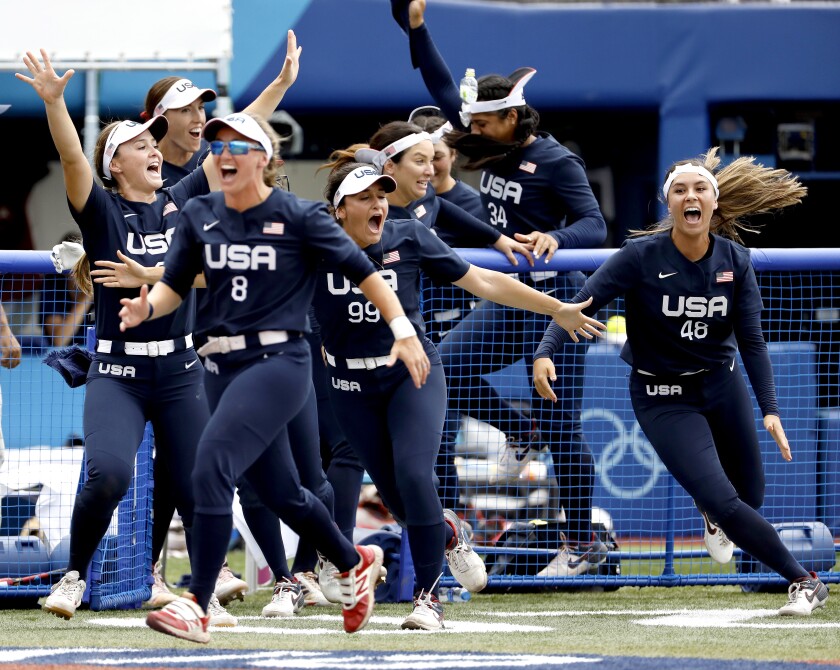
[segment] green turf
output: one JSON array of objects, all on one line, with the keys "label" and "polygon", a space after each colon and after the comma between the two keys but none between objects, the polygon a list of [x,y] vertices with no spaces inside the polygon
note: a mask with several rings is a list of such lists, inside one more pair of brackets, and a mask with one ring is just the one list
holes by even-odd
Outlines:
[{"label": "green turf", "polygon": [[[752,627],[667,627],[643,625],[637,621],[651,617],[625,611],[703,610],[776,609],[787,600],[784,594],[743,594],[737,586],[653,588],[623,587],[614,592],[506,594],[476,595],[467,603],[445,605],[448,622],[508,623],[549,627],[550,631],[388,635],[345,635],[338,618],[323,621],[318,615],[340,615],[338,608],[308,608],[303,614],[288,620],[244,620],[242,624],[267,629],[327,629],[335,633],[316,635],[285,635],[213,633],[212,647],[219,649],[454,651],[565,653],[772,660],[804,660],[840,663],[840,603],[831,600],[827,607],[808,619],[754,618],[744,623]],[[0,610],[0,624],[4,645],[66,647],[190,648],[194,645],[144,629],[101,627],[92,622],[106,618],[142,618],[142,612],[79,612],[69,623],[34,610]],[[257,616],[271,596],[267,588],[230,605],[229,611],[236,616]],[[377,605],[375,616],[403,617],[410,612],[410,603]],[[185,561],[170,560],[167,572],[171,582],[189,569]],[[231,566],[236,572],[244,569],[241,552],[230,555]],[[369,623],[369,630],[397,630],[397,623]],[[522,613],[527,616],[499,617],[502,612]],[[757,624],[782,627],[759,628]],[[558,612],[573,614],[557,616]]]}]

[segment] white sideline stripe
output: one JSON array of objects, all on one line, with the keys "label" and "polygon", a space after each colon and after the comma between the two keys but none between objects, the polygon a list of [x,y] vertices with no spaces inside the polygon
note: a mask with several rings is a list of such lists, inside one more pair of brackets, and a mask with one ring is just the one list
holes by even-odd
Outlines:
[{"label": "white sideline stripe", "polygon": [[[372,616],[369,623],[388,626],[386,629],[373,629],[367,628],[354,635],[402,635],[484,633],[548,632],[554,630],[548,626],[492,623],[468,621],[445,621],[446,628],[440,631],[425,631],[403,630],[399,628],[405,617]],[[280,619],[285,624],[293,624],[311,621],[335,622],[336,628],[316,628],[276,627],[277,620],[253,616],[237,617],[240,621],[263,621],[266,625],[261,626],[247,626],[223,627],[211,626],[210,630],[214,633],[282,635],[294,635],[307,636],[333,634],[343,636],[347,634],[338,626],[342,621],[342,617],[334,615],[315,615],[298,619],[292,618]],[[121,628],[141,628],[145,626],[145,618],[97,618],[86,622],[91,625]]]}]

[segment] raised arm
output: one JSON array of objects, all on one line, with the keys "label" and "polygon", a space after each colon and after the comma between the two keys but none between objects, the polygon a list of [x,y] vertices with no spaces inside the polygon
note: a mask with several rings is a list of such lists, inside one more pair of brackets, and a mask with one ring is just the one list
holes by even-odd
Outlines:
[{"label": "raised arm", "polygon": [[33,77],[15,73],[16,78],[31,85],[44,102],[51,134],[61,161],[68,199],[75,210],[81,211],[86,203],[93,186],[93,176],[91,167],[84,153],[80,139],[66,106],[64,98],[64,91],[75,70],[69,69],[60,78],[51,65],[47,52],[42,48],[40,52],[43,63],[31,52],[27,52],[23,60]]},{"label": "raised arm", "polygon": [[286,93],[296,80],[299,70],[299,59],[302,49],[297,45],[296,36],[293,30],[289,30],[287,36],[287,53],[281,71],[273,81],[261,92],[257,98],[242,111],[258,115],[264,118],[268,119],[278,106]]}]

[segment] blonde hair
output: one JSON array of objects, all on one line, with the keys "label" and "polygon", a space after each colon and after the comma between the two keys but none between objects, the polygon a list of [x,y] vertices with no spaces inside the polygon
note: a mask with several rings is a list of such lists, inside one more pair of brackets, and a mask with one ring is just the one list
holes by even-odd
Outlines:
[{"label": "blonde hair", "polygon": [[274,188],[281,165],[276,159],[280,157],[280,148],[281,138],[269,123],[262,117],[256,114],[244,112],[253,118],[270,140],[272,148],[272,155],[263,171],[263,181],[265,185]]},{"label": "blonde hair", "polygon": [[93,297],[93,285],[90,273],[90,267],[89,260],[86,254],[83,254],[74,265],[70,272],[70,276],[78,289],[85,295],[89,297]]},{"label": "blonde hair", "polygon": [[[710,171],[717,179],[719,190],[718,207],[711,217],[710,232],[741,242],[739,231],[758,232],[758,227],[743,221],[742,217],[776,211],[800,203],[807,193],[807,188],[800,183],[796,177],[786,170],[769,168],[755,162],[755,158],[751,156],[740,157],[719,170],[720,160],[717,147],[713,147],[698,158],[680,161],[672,165],[665,174],[665,180],[678,165],[689,164],[701,166]],[[647,235],[671,230],[674,224],[671,214],[646,230],[630,230],[631,236]]]}]

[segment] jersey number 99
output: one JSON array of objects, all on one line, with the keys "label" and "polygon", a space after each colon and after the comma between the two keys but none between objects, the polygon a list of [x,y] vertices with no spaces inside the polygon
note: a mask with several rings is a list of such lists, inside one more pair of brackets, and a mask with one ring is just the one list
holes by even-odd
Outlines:
[{"label": "jersey number 99", "polygon": [[373,303],[369,302],[352,302],[348,304],[349,320],[352,323],[360,323],[363,321],[374,323],[380,320],[381,316],[379,311]]}]

